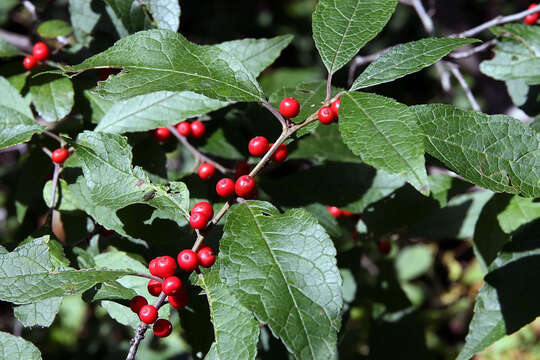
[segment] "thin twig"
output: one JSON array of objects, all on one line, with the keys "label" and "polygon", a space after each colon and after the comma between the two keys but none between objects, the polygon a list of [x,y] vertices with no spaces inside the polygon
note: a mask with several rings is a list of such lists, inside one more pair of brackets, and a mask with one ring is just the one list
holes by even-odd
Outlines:
[{"label": "thin twig", "polygon": [[415,10],[422,23],[424,28],[428,34],[432,34],[434,30],[433,20],[432,19],[428,14],[425,9],[421,1],[422,0],[411,0],[411,5]]},{"label": "thin twig", "polygon": [[55,205],[56,192],[59,175],[61,169],[61,165],[55,163],[54,168],[53,178],[52,181],[51,198],[49,208],[51,221],[52,221],[52,217]]},{"label": "thin twig", "polygon": [[61,147],[63,147],[65,143],[65,142],[62,138],[55,134],[49,131],[46,130],[42,133],[54,139],[59,142]]},{"label": "thin twig", "polygon": [[331,96],[331,92],[332,78],[332,73],[329,72],[328,75],[327,79],[326,94],[325,102],[328,102]]},{"label": "thin twig", "polygon": [[164,280],[156,276],[149,274],[135,272],[128,275],[135,276],[151,279],[154,280],[161,282]]},{"label": "thin twig", "polygon": [[283,117],[279,111],[272,106],[268,101],[264,100],[260,103],[266,108],[276,117],[282,126],[283,131],[284,130],[287,129],[287,122]]},{"label": "thin twig", "polygon": [[32,43],[29,37],[19,34],[4,30],[5,29],[0,29],[0,38],[4,39],[7,42],[25,53],[26,56],[32,53]]},{"label": "thin twig", "polygon": [[450,54],[449,57],[455,59],[461,59],[469,57],[477,53],[484,51],[492,46],[496,44],[498,38],[494,38],[490,40],[478,46],[477,46],[465,51],[455,52]]},{"label": "thin twig", "polygon": [[224,174],[231,173],[234,171],[225,167],[213,160],[203,154],[192,145],[188,141],[185,137],[178,133],[178,131],[172,126],[166,126],[176,138],[190,151],[199,162],[207,162],[211,164],[219,171]]},{"label": "thin twig", "polygon": [[474,110],[480,111],[481,109],[472,92],[470,88],[464,78],[461,72],[456,64],[448,62],[446,62],[446,64],[450,69],[450,70],[461,86],[465,92],[468,99],[471,105]]}]

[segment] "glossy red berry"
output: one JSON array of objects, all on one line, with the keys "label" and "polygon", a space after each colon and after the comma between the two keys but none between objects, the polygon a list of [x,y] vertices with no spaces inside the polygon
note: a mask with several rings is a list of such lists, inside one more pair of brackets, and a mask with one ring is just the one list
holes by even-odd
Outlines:
[{"label": "glossy red berry", "polygon": [[156,273],[158,272],[157,267],[157,258],[155,258],[151,260],[148,267],[151,274],[157,276]]},{"label": "glossy red berry", "polygon": [[168,320],[164,319],[159,319],[154,323],[153,327],[153,331],[155,336],[160,337],[166,337],[170,335],[172,331],[172,326],[170,322]]},{"label": "glossy red berry", "polygon": [[235,187],[235,191],[237,195],[242,197],[247,195],[251,193],[254,189],[256,184],[254,178],[248,175],[244,175],[240,177],[236,180]]},{"label": "glossy red berry", "polygon": [[318,114],[318,118],[320,122],[327,125],[328,124],[332,123],[335,118],[335,115],[331,108],[327,106],[326,106],[319,108]]},{"label": "glossy red berry", "polygon": [[252,138],[249,143],[248,146],[249,153],[253,156],[262,156],[268,151],[269,147],[269,143],[268,141],[265,137],[261,136],[257,136],[257,137]]},{"label": "glossy red berry", "polygon": [[189,222],[191,227],[194,229],[200,230],[205,228],[209,221],[210,220],[205,214],[201,213],[192,213],[190,217]]},{"label": "glossy red berry", "polygon": [[182,251],[178,254],[178,258],[177,258],[180,268],[186,271],[190,272],[194,270],[198,267],[198,259],[197,255],[194,251],[187,249]]},{"label": "glossy red berry", "polygon": [[197,120],[191,123],[191,133],[194,138],[200,138],[203,136],[204,136],[206,129],[205,125],[200,121]]},{"label": "glossy red berry", "polygon": [[279,110],[282,115],[288,118],[293,118],[297,116],[299,114],[300,110],[300,105],[299,103],[296,99],[291,97],[287,97],[282,100],[279,106]]},{"label": "glossy red berry", "polygon": [[276,150],[272,156],[272,160],[273,160],[276,162],[280,163],[284,161],[288,155],[288,150],[286,146],[287,145],[281,144]]},{"label": "glossy red berry", "polygon": [[69,151],[66,149],[62,147],[62,148],[55,149],[52,153],[51,156],[52,161],[57,164],[61,164],[65,162],[69,156]]},{"label": "glossy red berry", "polygon": [[235,168],[235,178],[238,178],[243,175],[248,175],[250,171],[250,166],[247,162],[243,162],[243,161],[237,164]]},{"label": "glossy red berry", "polygon": [[23,65],[25,68],[25,69],[29,70],[33,68],[37,65],[37,60],[32,56],[26,56],[23,61]]},{"label": "glossy red berry", "polygon": [[179,309],[183,308],[188,304],[189,300],[189,296],[187,292],[184,288],[181,288],[176,294],[172,296],[168,296],[168,301],[171,306],[177,309]]},{"label": "glossy red berry", "polygon": [[183,121],[176,125],[176,128],[179,134],[185,137],[189,136],[191,133],[191,125],[189,122],[185,121]]},{"label": "glossy red berry", "polygon": [[[524,22],[525,24],[530,25],[535,25],[538,20],[540,15],[539,13],[535,13],[525,17]],[[533,4],[529,5],[528,9],[531,9],[539,5],[535,3],[531,3]]]},{"label": "glossy red berry", "polygon": [[203,201],[203,202],[196,203],[193,207],[191,211],[191,214],[197,213],[201,213],[205,215],[208,219],[212,219],[213,215],[214,214],[212,205],[208,202]]},{"label": "glossy red berry", "polygon": [[234,194],[235,184],[233,180],[229,178],[224,178],[220,180],[219,180],[216,185],[216,191],[219,196],[222,197],[226,198],[231,196]]},{"label": "glossy red berry", "polygon": [[152,305],[145,305],[143,306],[142,306],[139,312],[139,317],[141,321],[147,324],[150,324],[157,320],[158,315],[158,312],[156,308]]},{"label": "glossy red berry", "polygon": [[140,296],[134,296],[130,301],[130,308],[133,312],[138,314],[140,310],[143,306],[148,304],[146,299],[144,297]]},{"label": "glossy red berry", "polygon": [[351,212],[347,210],[343,210],[343,208],[341,211],[343,216],[350,217],[354,216],[355,215]]},{"label": "glossy red berry", "polygon": [[330,107],[331,107],[332,112],[334,113],[335,117],[338,117],[339,110],[340,104],[340,99],[336,99],[336,100],[332,102]]},{"label": "glossy red berry", "polygon": [[197,253],[200,265],[206,268],[211,267],[215,262],[216,258],[215,254],[212,249],[208,246],[206,246],[200,249],[199,249]]},{"label": "glossy red berry", "polygon": [[162,286],[162,290],[165,294],[169,296],[174,295],[177,293],[182,286],[182,282],[181,281],[178,277],[174,276],[171,276],[163,280]]},{"label": "glossy red berry", "polygon": [[162,283],[159,281],[152,279],[148,281],[147,288],[147,289],[150,294],[154,296],[159,296],[162,291]]},{"label": "glossy red berry", "polygon": [[158,277],[162,278],[166,278],[175,274],[177,267],[177,265],[173,257],[169,256],[162,256],[155,259],[155,264],[152,268],[152,262],[150,263],[149,268],[151,274]]},{"label": "glossy red berry", "polygon": [[328,208],[328,212],[335,218],[337,218],[341,216],[342,214],[342,210],[337,207],[333,206],[329,206]]},{"label": "glossy red berry", "polygon": [[44,61],[48,59],[50,54],[50,53],[48,45],[43,42],[36,42],[38,43],[34,44],[32,52],[34,57],[37,61]]},{"label": "glossy red berry", "polygon": [[381,240],[380,239],[377,245],[379,253],[383,255],[387,255],[390,253],[391,249],[391,245],[389,241],[384,239]]},{"label": "glossy red berry", "polygon": [[171,133],[169,129],[165,127],[161,127],[154,130],[154,136],[156,140],[160,142],[164,142],[168,140],[171,136]]},{"label": "glossy red berry", "polygon": [[201,179],[206,181],[213,177],[215,173],[215,166],[210,163],[204,162],[206,163],[201,164],[201,165],[198,170],[198,174]]}]

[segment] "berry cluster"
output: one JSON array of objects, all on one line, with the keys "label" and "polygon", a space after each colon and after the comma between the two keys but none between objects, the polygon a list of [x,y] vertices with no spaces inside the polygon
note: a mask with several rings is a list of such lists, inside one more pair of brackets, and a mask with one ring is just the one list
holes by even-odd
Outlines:
[{"label": "berry cluster", "polygon": [[342,216],[350,217],[357,216],[359,217],[362,216],[362,213],[355,214],[347,210],[341,209],[335,206],[328,206],[328,211],[334,218],[338,218]]},{"label": "berry cluster", "polygon": [[[174,308],[179,309],[184,308],[189,303],[189,296],[179,277],[175,276],[178,267],[182,270],[189,272],[196,270],[200,266],[207,267],[211,267],[214,263],[216,259],[214,252],[209,246],[204,246],[196,252],[187,249],[180,252],[177,257],[177,261],[170,256],[163,256],[155,258],[149,262],[149,270],[151,274],[163,280],[152,279],[148,282],[147,289],[150,294],[154,296],[158,296],[162,293],[166,295],[168,303]],[[158,337],[166,337],[172,332],[172,324],[167,319],[158,319],[158,312],[159,308],[153,305],[149,305],[145,297],[140,296],[136,296],[131,299],[130,304],[131,310],[137,314],[142,322],[146,324],[154,324],[153,327],[154,334]],[[207,205],[203,205],[199,209],[205,214],[209,211]]]},{"label": "berry cluster", "polygon": [[[191,136],[195,138],[199,138],[203,137],[206,131],[205,125],[201,121],[197,120],[192,122],[184,121],[181,122],[175,126],[179,134],[185,137]],[[156,140],[160,142],[166,142],[171,138],[171,134],[170,130],[166,127],[162,127],[154,130],[153,134]]]},{"label": "berry cluster", "polygon": [[47,44],[43,42],[36,42],[33,47],[31,56],[26,56],[23,61],[23,66],[28,70],[33,68],[39,63],[37,62],[42,62],[48,59],[50,54],[49,48]]},{"label": "berry cluster", "polygon": [[[524,22],[524,23],[528,25],[532,25],[536,24],[540,16],[540,13],[535,13],[525,17]],[[529,5],[528,9],[531,9],[539,5],[535,3],[533,3]]]}]

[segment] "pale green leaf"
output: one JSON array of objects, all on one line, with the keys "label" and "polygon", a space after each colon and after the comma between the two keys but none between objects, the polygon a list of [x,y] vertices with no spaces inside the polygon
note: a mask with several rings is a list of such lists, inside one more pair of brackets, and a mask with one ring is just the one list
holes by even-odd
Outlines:
[{"label": "pale green leaf", "polygon": [[61,77],[45,75],[35,79],[35,81],[30,87],[30,92],[33,103],[38,113],[45,121],[52,122],[59,121],[69,114],[74,104],[74,90],[70,79],[62,76]]},{"label": "pale green leaf", "polygon": [[376,36],[384,27],[389,20],[397,4],[397,0],[320,0],[312,16],[313,38],[320,55],[329,73],[333,74],[351,60],[365,44]]},{"label": "pale green leaf", "polygon": [[20,54],[19,50],[2,38],[0,38],[0,58],[7,58],[14,57],[20,55]]},{"label": "pale green leaf", "polygon": [[73,30],[71,26],[66,22],[62,20],[54,19],[56,20],[51,20],[41,23],[37,29],[39,35],[45,38],[55,38],[59,36],[65,36],[70,34]]},{"label": "pale green leaf", "polygon": [[92,2],[88,0],[69,0],[69,8],[70,18],[73,29],[74,36],[81,45],[88,47],[93,39],[92,33],[94,28],[100,19],[100,14],[96,12],[92,9]]},{"label": "pale green leaf", "polygon": [[179,27],[180,23],[181,8],[179,4],[179,0],[148,0],[144,2],[148,5],[148,6],[156,28],[171,30],[177,32]]},{"label": "pale green leaf", "polygon": [[14,308],[14,316],[26,327],[38,326],[47,327],[51,325],[59,310],[63,297],[55,297],[28,304],[18,306]]},{"label": "pale green leaf", "polygon": [[[66,181],[62,179],[59,179],[57,188],[55,194],[55,209],[62,211],[72,211],[78,209],[76,202],[74,200],[70,190]],[[52,180],[48,180],[43,189],[43,199],[46,204],[49,205],[52,197]]]},{"label": "pale green leaf", "polygon": [[413,280],[427,272],[431,267],[433,263],[433,259],[434,255],[427,245],[421,244],[409,246],[399,251],[396,258],[395,265],[397,274],[400,280],[405,281]]},{"label": "pale green leaf", "polygon": [[388,196],[398,189],[405,185],[406,182],[404,178],[398,175],[388,173],[382,170],[378,170],[369,188],[358,201],[356,201],[346,206],[346,209],[354,213],[361,213],[370,205]]},{"label": "pale green leaf", "polygon": [[521,226],[537,219],[540,218],[540,202],[535,202],[535,199],[514,196],[502,213],[498,213],[497,217],[501,229],[506,233],[510,233],[517,229]]},{"label": "pale green leaf", "polygon": [[41,360],[42,358],[39,349],[35,345],[19,336],[15,336],[5,332],[0,332],[0,358],[4,359],[17,360]]},{"label": "pale green leaf", "polygon": [[85,98],[89,101],[91,110],[90,120],[94,123],[99,123],[104,116],[110,109],[114,105],[118,102],[111,100],[107,100],[102,98],[89,90],[85,90],[84,93]]}]

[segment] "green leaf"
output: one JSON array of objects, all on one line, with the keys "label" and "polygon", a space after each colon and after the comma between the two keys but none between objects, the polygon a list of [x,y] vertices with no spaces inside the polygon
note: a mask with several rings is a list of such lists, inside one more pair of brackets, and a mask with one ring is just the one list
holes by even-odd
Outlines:
[{"label": "green leaf", "polygon": [[5,332],[0,332],[0,358],[8,359],[13,360],[41,360],[42,358],[39,349],[35,345],[19,336],[15,336]]},{"label": "green leaf", "polygon": [[113,105],[117,103],[116,101],[112,100],[106,100],[88,90],[85,90],[84,93],[85,98],[89,101],[91,110],[90,120],[94,123],[99,123],[104,116],[110,109]]},{"label": "green leaf", "polygon": [[398,175],[390,174],[382,170],[378,170],[369,188],[358,201],[356,201],[346,206],[346,209],[354,213],[358,213],[362,212],[370,205],[388,196],[398,189],[405,185],[405,179]]},{"label": "green leaf", "polygon": [[9,19],[10,12],[15,6],[19,5],[19,0],[3,0],[0,4],[0,25],[4,25],[6,21],[10,20]]},{"label": "green leaf", "polygon": [[21,55],[20,54],[19,50],[2,38],[0,38],[0,58],[8,58],[13,57]]},{"label": "green leaf", "polygon": [[452,184],[452,177],[448,175],[444,174],[437,174],[435,175],[430,175],[429,178],[430,187],[432,194],[433,198],[438,201],[441,207],[445,207],[447,203],[448,197],[448,192],[451,188]]},{"label": "green leaf", "polygon": [[245,155],[238,151],[234,145],[234,139],[228,139],[226,131],[222,126],[214,131],[205,136],[204,140],[204,144],[197,146],[199,150],[205,153],[213,154],[221,158],[230,159],[241,160],[245,160]]},{"label": "green leaf", "polygon": [[69,34],[73,31],[72,27],[65,21],[56,19],[57,20],[51,20],[41,23],[37,29],[39,35],[45,38],[55,38],[61,36],[65,36]]},{"label": "green leaf", "polygon": [[330,74],[334,73],[350,61],[366,43],[375,37],[384,27],[389,20],[397,4],[397,0],[320,0],[312,16],[313,38],[322,60]]},{"label": "green leaf", "polygon": [[270,94],[284,87],[294,87],[298,84],[304,82],[311,82],[323,80],[323,74],[320,67],[300,67],[296,68],[284,67],[280,67],[265,72],[260,76],[259,81],[265,93]]},{"label": "green leaf", "polygon": [[[62,211],[71,211],[79,209],[74,199],[66,181],[62,179],[59,179],[56,193],[55,194],[55,209]],[[43,199],[46,204],[50,204],[51,199],[52,195],[52,180],[48,180],[43,189]]]},{"label": "green leaf", "polygon": [[263,38],[261,39],[246,39],[229,41],[218,44],[216,46],[234,56],[243,63],[246,68],[252,73],[255,78],[278,58],[282,50],[289,45],[293,38],[293,35],[283,35],[268,39]]},{"label": "green leaf", "polygon": [[77,270],[58,265],[58,261],[54,257],[48,237],[43,237],[31,241],[24,246],[20,246],[12,252],[0,256],[0,300],[11,302],[15,304],[27,304],[50,298],[70,295],[80,293],[99,283],[110,280],[115,280],[132,272],[126,271],[113,271],[105,269],[93,269]]},{"label": "green leaf", "polygon": [[94,28],[100,19],[100,14],[96,12],[92,9],[92,2],[87,0],[69,0],[69,4],[70,20],[73,28],[73,32],[75,37],[79,43],[88,48],[93,39],[92,33]]},{"label": "green leaf", "polygon": [[492,28],[494,33],[501,36],[498,40],[495,49],[495,58],[480,63],[480,71],[486,75],[496,79],[505,81],[516,80],[522,81],[529,85],[533,85],[540,84],[540,42],[540,29],[537,27],[514,23],[516,24],[508,24],[503,27]]},{"label": "green leaf", "polygon": [[26,327],[38,326],[47,327],[51,325],[59,310],[63,299],[62,297],[53,297],[30,304],[18,306],[14,308],[14,316]]},{"label": "green leaf", "polygon": [[48,122],[53,122],[61,120],[70,113],[74,103],[74,90],[70,79],[62,76],[60,77],[53,75],[45,75],[34,79],[35,81],[30,87],[30,92],[33,104],[41,117]]},{"label": "green leaf", "polygon": [[138,1],[128,0],[104,0],[111,8],[129,33],[134,33],[138,31],[148,29],[153,27],[148,9],[144,3]]},{"label": "green leaf", "polygon": [[392,174],[398,174],[403,177],[418,190],[424,194],[429,194],[429,183],[425,167],[424,146],[420,129],[415,120],[414,115],[407,106],[399,103],[392,99],[369,93],[346,92],[341,96],[340,119],[339,123],[341,134],[346,145],[366,163]]},{"label": "green leaf", "polygon": [[540,203],[531,198],[523,198],[516,196],[514,196],[504,211],[498,214],[497,217],[500,226],[503,231],[508,234],[519,228],[521,226],[540,218]]},{"label": "green leaf", "polygon": [[398,45],[392,48],[370,64],[354,82],[350,90],[356,90],[392,81],[418,71],[433,64],[454,50],[464,45],[478,41],[474,39],[446,38],[427,38],[421,40]]},{"label": "green leaf", "polygon": [[427,245],[419,244],[406,247],[400,251],[396,259],[395,265],[398,276],[400,280],[405,281],[413,280],[427,272],[433,264],[433,253]]},{"label": "green leaf", "polygon": [[505,192],[513,194],[519,194],[525,197],[540,197],[540,150],[539,139],[534,131],[519,121],[505,115],[497,115],[491,116],[478,112],[458,109],[450,105],[436,105],[416,106],[412,108],[416,114],[417,120],[424,134],[424,140],[427,152],[440,160],[453,171],[457,173],[472,183],[496,192]]},{"label": "green leaf", "polygon": [[529,87],[525,81],[521,80],[509,80],[505,82],[509,94],[511,98],[513,103],[517,106],[523,106],[526,102],[529,91]]},{"label": "green leaf", "polygon": [[221,260],[220,276],[229,289],[246,308],[253,312],[259,321],[267,323],[274,334],[281,339],[295,359],[330,359],[336,351],[336,334],[340,327],[340,320],[343,303],[341,289],[342,281],[336,265],[336,251],[331,240],[314,218],[302,209],[294,209],[282,214],[268,202],[248,201],[234,206],[227,217],[223,236],[220,242],[220,251],[219,256]]},{"label": "green leaf", "polygon": [[144,2],[148,5],[148,6],[155,25],[157,28],[171,30],[177,32],[180,24],[181,9],[178,0],[148,0]]},{"label": "green leaf", "polygon": [[[490,267],[483,286],[478,295],[474,310],[474,315],[470,325],[465,345],[456,360],[466,360],[504,336],[513,333],[540,315],[540,308],[538,302],[539,292],[537,287],[532,285],[537,282],[538,264],[540,259],[539,222],[530,225],[517,237],[507,245]],[[521,297],[516,294],[523,294]]]},{"label": "green leaf", "polygon": [[191,117],[199,116],[226,106],[229,103],[211,99],[203,95],[187,91],[181,92],[176,92],[163,91],[139,96],[127,100],[115,103],[104,115],[95,130],[100,132],[117,133],[144,131],[176,124],[181,121]]},{"label": "green leaf", "polygon": [[15,88],[13,88],[5,78],[0,77],[0,92],[3,96],[0,96],[0,149],[12,146],[30,139],[34,133],[42,132],[46,127],[37,124],[34,120],[33,115],[28,105]]},{"label": "green leaf", "polygon": [[257,352],[257,345],[259,337],[259,325],[251,311],[244,307],[229,290],[219,277],[219,261],[210,269],[206,270],[202,270],[198,277],[198,284],[203,288],[208,300],[210,311],[210,317],[214,327],[214,342],[204,360],[251,359],[255,359]]},{"label": "green leaf", "polygon": [[175,91],[190,90],[219,100],[252,101],[261,101],[264,95],[254,77],[239,60],[215,46],[199,46],[188,41],[182,35],[166,30],[150,30],[134,34],[120,40],[107,50],[88,59],[76,66],[68,66],[63,69],[68,72],[79,72],[93,68],[106,67],[124,68],[124,72],[114,77],[110,77],[108,81],[99,83],[96,92],[106,99],[123,99],[158,91]]}]

